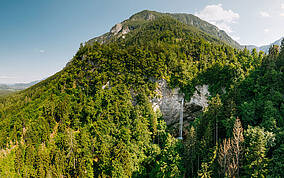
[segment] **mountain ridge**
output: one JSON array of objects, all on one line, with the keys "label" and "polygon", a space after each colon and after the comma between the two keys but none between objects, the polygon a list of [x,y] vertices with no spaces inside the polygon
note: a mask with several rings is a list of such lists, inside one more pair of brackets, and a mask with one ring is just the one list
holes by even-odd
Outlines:
[{"label": "mountain ridge", "polygon": [[9,89],[18,90],[22,90],[27,88],[40,82],[42,80],[38,80],[34,81],[25,83],[21,83],[5,84],[0,84],[0,89]]},{"label": "mountain ridge", "polygon": [[[281,177],[283,168],[284,128],[284,80],[283,69],[284,53],[276,51],[271,56],[245,50],[238,50],[215,37],[195,27],[181,22],[169,16],[157,17],[148,13],[132,16],[133,21],[127,21],[123,24],[118,24],[105,36],[80,46],[79,50],[63,70],[27,89],[6,97],[0,97],[0,177],[7,177],[169,177],[265,177],[269,175],[273,177]],[[180,120],[182,129],[176,127]],[[181,139],[176,138],[178,130]],[[236,159],[240,161],[241,165],[236,164]]]},{"label": "mountain ridge", "polygon": [[139,27],[139,25],[146,23],[149,21],[153,20],[156,18],[167,16],[171,17],[179,21],[180,22],[190,26],[193,26],[198,29],[218,39],[235,48],[241,49],[241,45],[237,42],[235,41],[228,35],[222,30],[221,30],[217,27],[203,20],[198,17],[191,14],[181,13],[162,13],[154,11],[144,10],[142,11],[137,13],[133,15],[128,19],[121,22],[112,27],[110,31],[100,36],[94,38],[88,41],[87,43],[92,43],[95,41],[101,42],[103,43],[109,41],[107,40],[111,40],[113,36],[116,36],[124,38],[124,36],[132,30],[133,30]]},{"label": "mountain ridge", "polygon": [[281,38],[273,42],[268,45],[257,46],[255,45],[242,45],[242,48],[247,48],[249,50],[256,49],[258,51],[262,51],[266,53],[268,53],[269,49],[272,45],[276,45],[280,46],[281,44],[281,42],[284,38],[284,37],[281,37]]},{"label": "mountain ridge", "polygon": [[15,92],[23,90],[28,88],[40,82],[42,80],[36,80],[38,81],[34,81],[27,83],[22,83],[6,84],[0,84],[0,96],[3,95],[9,94]]}]

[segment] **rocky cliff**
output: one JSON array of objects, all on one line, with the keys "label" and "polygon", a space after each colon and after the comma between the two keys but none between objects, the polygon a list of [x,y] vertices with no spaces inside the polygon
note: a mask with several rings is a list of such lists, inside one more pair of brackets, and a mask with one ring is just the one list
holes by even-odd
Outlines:
[{"label": "rocky cliff", "polygon": [[165,80],[157,80],[158,86],[156,90],[157,96],[151,100],[153,109],[157,112],[161,112],[165,121],[166,121],[167,125],[174,127],[176,133],[178,130],[179,122],[181,107],[183,107],[183,124],[185,128],[188,125],[190,121],[193,121],[208,105],[208,96],[210,96],[210,92],[208,90],[208,85],[196,86],[196,90],[190,100],[191,101],[185,101],[183,106],[181,106],[181,102],[185,95],[179,91],[181,90],[178,88],[171,89]]}]

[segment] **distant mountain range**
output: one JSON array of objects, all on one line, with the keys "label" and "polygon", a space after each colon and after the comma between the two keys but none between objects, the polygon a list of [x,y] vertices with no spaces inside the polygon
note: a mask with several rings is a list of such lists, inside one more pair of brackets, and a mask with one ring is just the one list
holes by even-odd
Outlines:
[{"label": "distant mountain range", "polygon": [[266,53],[268,53],[269,49],[272,45],[279,45],[280,47],[281,41],[282,41],[284,37],[280,38],[279,40],[277,40],[274,42],[268,45],[260,46],[260,47],[253,45],[242,45],[243,48],[245,48],[245,47],[250,50],[254,49],[254,48],[258,51],[262,51]]},{"label": "distant mountain range", "polygon": [[8,90],[13,91],[22,90],[27,88],[33,85],[38,83],[39,81],[40,83],[40,80],[36,80],[38,81],[34,81],[29,83],[23,83],[7,84],[0,84],[0,90]]}]

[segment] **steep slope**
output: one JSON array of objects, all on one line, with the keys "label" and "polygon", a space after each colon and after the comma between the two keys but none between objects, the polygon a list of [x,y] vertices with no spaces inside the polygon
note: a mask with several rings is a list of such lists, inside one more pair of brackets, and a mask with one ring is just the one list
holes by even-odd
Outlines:
[{"label": "steep slope", "polygon": [[219,29],[215,26],[193,15],[189,14],[179,14],[161,13],[153,11],[144,10],[144,11],[138,13],[130,17],[129,19],[117,24],[107,33],[99,37],[97,37],[89,41],[90,44],[94,41],[103,42],[107,42],[108,40],[112,40],[115,35],[118,38],[122,37],[122,38],[131,30],[133,30],[148,22],[157,18],[170,16],[171,17],[181,22],[190,26],[193,26],[198,29],[205,33],[210,35],[215,38],[222,41],[231,46],[235,48],[241,49],[241,46],[229,36],[222,30]]},{"label": "steep slope", "polygon": [[204,32],[213,36],[222,41],[235,48],[241,49],[241,47],[239,43],[234,40],[224,31],[217,28],[216,26],[209,23],[191,14],[181,14],[175,13],[177,14],[167,14],[169,15],[183,23],[194,26]]},{"label": "steep slope", "polygon": [[[184,24],[169,16],[154,17],[150,15],[145,17],[147,19],[152,19],[127,26],[130,30],[126,33],[122,33],[124,26],[113,29],[113,35],[98,38],[99,43],[93,41],[81,46],[75,56],[64,69],[53,76],[29,88],[14,95],[0,99],[0,167],[0,173],[2,177],[131,177],[193,177],[205,175],[216,177],[219,173],[215,170],[221,170],[216,158],[216,154],[218,141],[232,135],[233,124],[237,117],[234,100],[226,100],[227,95],[237,96],[232,92],[247,76],[261,65],[263,56],[257,53],[250,54],[248,50],[238,51],[211,35],[207,34],[195,27]],[[171,127],[171,123],[166,124],[166,115],[162,108],[156,110],[155,101],[166,100],[176,93],[181,95],[189,103],[196,98],[195,93],[210,93],[210,97],[201,95],[209,102],[204,104],[204,111],[194,107],[185,108],[184,119],[188,121],[183,133],[184,140],[180,141],[174,138],[176,129]],[[198,111],[194,117],[188,116],[188,111]],[[224,98],[226,103],[222,104]]]}]

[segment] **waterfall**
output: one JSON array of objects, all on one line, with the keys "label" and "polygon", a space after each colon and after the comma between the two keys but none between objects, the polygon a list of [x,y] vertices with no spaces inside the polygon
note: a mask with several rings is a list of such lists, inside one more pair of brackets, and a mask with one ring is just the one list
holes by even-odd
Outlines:
[{"label": "waterfall", "polygon": [[183,131],[182,133],[183,125],[183,112],[184,98],[182,98],[181,102],[180,117],[179,123],[180,127],[179,131],[180,133],[178,139],[182,139],[181,140],[183,139],[182,136]]}]

